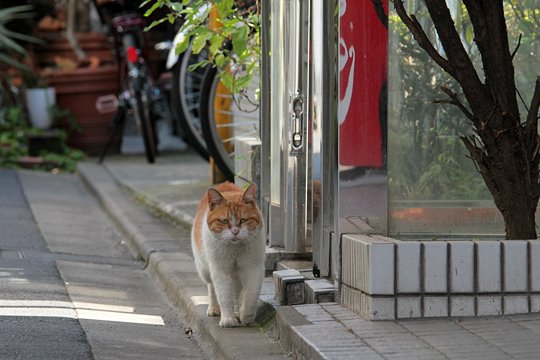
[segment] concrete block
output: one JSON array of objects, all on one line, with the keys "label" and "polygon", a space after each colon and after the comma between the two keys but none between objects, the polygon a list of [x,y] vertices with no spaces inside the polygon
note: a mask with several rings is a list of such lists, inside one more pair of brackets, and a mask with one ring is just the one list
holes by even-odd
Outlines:
[{"label": "concrete block", "polygon": [[352,310],[361,316],[362,314],[361,292],[348,286],[344,283],[341,288],[341,301],[342,305]]},{"label": "concrete block", "polygon": [[530,298],[531,310],[530,308],[531,312],[540,312],[540,295],[531,295]]},{"label": "concrete block", "polygon": [[477,296],[477,315],[479,316],[502,315],[502,300],[501,296],[492,296],[487,295],[483,296]]},{"label": "concrete block", "polygon": [[474,244],[469,241],[450,241],[450,293],[474,293]]},{"label": "concrete block", "polygon": [[528,241],[508,240],[503,242],[502,240],[504,252],[504,282],[505,292],[524,292],[528,291],[528,256],[527,247]]},{"label": "concrete block", "polygon": [[447,242],[434,241],[432,242],[425,242],[421,245],[424,247],[424,254],[423,258],[424,266],[424,293],[446,293],[448,289],[447,286]]},{"label": "concrete block", "polygon": [[305,301],[309,304],[334,302],[336,299],[336,295],[337,289],[334,284],[324,279],[318,280],[306,280],[304,288],[305,292]]},{"label": "concrete block", "polygon": [[504,305],[504,315],[519,314],[529,313],[528,296],[519,296],[505,295],[503,299]]},{"label": "concrete block", "polygon": [[275,292],[275,298],[281,305],[287,305],[304,304],[304,278],[299,271],[292,269],[288,270],[274,271],[273,276],[276,291]]},{"label": "concrete block", "polygon": [[478,292],[483,293],[501,292],[501,268],[500,253],[501,245],[499,241],[475,241],[476,250],[477,272],[476,277],[477,275]]},{"label": "concrete block", "polygon": [[390,242],[364,235],[344,235],[342,238],[342,279],[343,283],[371,295],[394,295],[394,244]]},{"label": "concrete block", "polygon": [[390,320],[395,319],[395,298],[379,297],[370,296],[365,294],[361,294],[361,301],[363,310],[361,314],[365,319],[370,320]]},{"label": "concrete block", "polygon": [[425,296],[423,302],[424,300],[424,310],[423,317],[448,317],[448,307],[449,301],[448,297],[442,296]]},{"label": "concrete block", "polygon": [[397,246],[396,250],[397,264],[396,274],[397,278],[397,293],[420,293],[421,291],[420,283],[421,271],[420,246],[421,246],[420,242],[412,241],[401,241],[396,242]]},{"label": "concrete block", "polygon": [[390,297],[372,297],[350,287],[343,285],[341,288],[341,299],[344,306],[352,310],[367,320],[388,320],[395,319],[395,299]]},{"label": "concrete block", "polygon": [[419,318],[422,316],[421,305],[421,296],[401,296],[397,298],[397,318],[402,319]]},{"label": "concrete block", "polygon": [[450,317],[460,317],[475,316],[475,298],[472,296],[452,296],[450,299]]},{"label": "concrete block", "polygon": [[530,262],[531,260],[530,269],[531,291],[536,291],[536,292],[540,291],[540,240],[529,240],[530,254]]}]

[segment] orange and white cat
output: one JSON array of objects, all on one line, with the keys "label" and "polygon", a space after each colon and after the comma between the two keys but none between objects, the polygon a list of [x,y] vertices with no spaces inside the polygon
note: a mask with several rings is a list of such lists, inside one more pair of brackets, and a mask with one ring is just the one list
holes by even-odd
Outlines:
[{"label": "orange and white cat", "polygon": [[256,204],[256,184],[249,185],[245,191],[232,183],[226,182],[209,189],[201,200],[192,230],[192,245],[196,266],[200,276],[207,284],[209,297],[208,316],[221,316],[219,325],[223,327],[234,327],[249,324],[255,320],[256,309],[264,275],[264,267],[265,245],[262,216]]}]

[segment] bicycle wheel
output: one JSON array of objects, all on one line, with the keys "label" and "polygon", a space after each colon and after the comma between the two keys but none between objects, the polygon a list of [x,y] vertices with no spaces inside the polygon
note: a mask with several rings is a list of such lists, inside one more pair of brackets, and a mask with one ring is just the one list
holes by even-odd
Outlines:
[{"label": "bicycle wheel", "polygon": [[205,74],[202,85],[200,114],[202,127],[209,154],[223,174],[229,180],[234,182],[235,175],[242,177],[249,177],[249,174],[243,174],[244,169],[236,168],[236,164],[243,160],[241,157],[252,155],[248,154],[240,154],[235,151],[237,141],[259,139],[259,123],[258,104],[253,102],[257,81],[253,81],[252,85],[247,90],[245,95],[233,95],[220,81],[216,68],[209,68]]},{"label": "bicycle wheel", "polygon": [[[138,44],[136,36],[133,33],[125,32],[122,38],[123,49],[126,53],[124,58],[129,59],[125,65],[125,74],[122,81],[124,90],[122,94],[125,102],[128,107],[127,115],[131,114],[134,118],[143,140],[146,158],[149,163],[154,163],[157,152],[157,140],[151,115],[151,85],[148,78],[149,74],[146,64],[143,59],[138,57]],[[135,59],[130,59],[128,54],[131,50],[135,56]]]},{"label": "bicycle wheel", "polygon": [[193,54],[190,46],[178,62],[174,66],[172,72],[173,76],[171,93],[174,113],[185,141],[198,153],[205,159],[208,160],[208,153],[206,147],[206,143],[203,136],[199,112],[199,105],[201,90],[201,86],[205,68],[201,67],[192,72],[188,70],[189,66],[197,63],[202,60],[206,59],[206,52],[202,52],[198,54]]}]

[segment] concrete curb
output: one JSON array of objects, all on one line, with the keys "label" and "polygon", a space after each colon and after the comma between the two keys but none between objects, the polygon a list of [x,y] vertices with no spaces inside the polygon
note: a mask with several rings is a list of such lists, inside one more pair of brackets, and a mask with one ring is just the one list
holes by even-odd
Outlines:
[{"label": "concrete curb", "polygon": [[[218,326],[218,318],[207,318],[205,305],[206,287],[199,278],[191,255],[180,252],[162,252],[157,241],[147,238],[142,227],[136,225],[130,218],[129,214],[133,206],[122,192],[120,186],[106,168],[95,163],[83,162],[78,165],[77,172],[105,210],[122,230],[129,241],[129,247],[134,254],[145,261],[148,269],[163,286],[170,299],[187,313],[193,328],[203,345],[210,345],[204,349],[215,359],[284,359],[283,351],[277,343],[256,327],[246,327],[230,329],[223,329]],[[258,317],[258,321],[267,322],[269,318],[273,318],[273,308],[264,304],[259,304],[265,308]],[[145,198],[141,200],[147,205],[155,208],[160,205],[158,200]],[[186,225],[187,218],[181,216],[180,223]],[[177,216],[172,212],[167,217]]]},{"label": "concrete curb", "polygon": [[118,185],[132,193],[135,198],[143,203],[154,211],[158,213],[166,218],[171,222],[175,224],[187,226],[191,227],[193,223],[194,219],[191,215],[174,207],[159,200],[158,199],[147,194],[145,194],[129,184],[122,183]]}]

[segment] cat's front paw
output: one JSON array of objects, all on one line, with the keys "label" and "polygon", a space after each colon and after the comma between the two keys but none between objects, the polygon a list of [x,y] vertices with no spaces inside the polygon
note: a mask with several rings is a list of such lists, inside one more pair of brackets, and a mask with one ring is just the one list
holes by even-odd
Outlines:
[{"label": "cat's front paw", "polygon": [[236,327],[242,326],[238,318],[234,317],[228,317],[230,318],[224,317],[222,317],[219,323],[220,326],[225,328]]},{"label": "cat's front paw", "polygon": [[221,312],[219,307],[213,307],[209,306],[207,310],[207,316],[210,317],[215,317],[220,316]]}]

